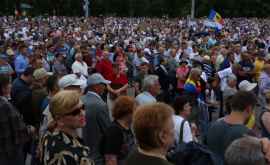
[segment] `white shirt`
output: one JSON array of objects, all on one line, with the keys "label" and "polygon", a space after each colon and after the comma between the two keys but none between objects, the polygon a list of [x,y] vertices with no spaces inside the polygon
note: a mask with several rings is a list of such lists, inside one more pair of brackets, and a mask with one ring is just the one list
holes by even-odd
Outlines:
[{"label": "white shirt", "polygon": [[79,73],[82,75],[86,76],[87,78],[88,76],[88,67],[86,63],[84,62],[80,63],[82,62],[76,61],[72,64],[72,70],[74,74]]},{"label": "white shirt", "polygon": [[231,66],[230,68],[227,68],[218,72],[218,75],[221,81],[221,91],[225,91],[224,90],[227,84],[227,78],[231,75],[233,74]]},{"label": "white shirt", "polygon": [[144,92],[140,94],[136,97],[136,100],[140,106],[141,105],[149,104],[157,102],[156,98],[151,95],[150,93],[145,91],[146,92]]},{"label": "white shirt", "polygon": [[[178,142],[179,142],[180,131],[181,125],[184,119],[183,117],[176,115],[173,116],[173,117],[175,133],[175,141]],[[187,120],[184,124],[183,133],[183,140],[181,140],[185,143],[187,143],[193,141],[193,137],[190,125],[189,124]]]}]

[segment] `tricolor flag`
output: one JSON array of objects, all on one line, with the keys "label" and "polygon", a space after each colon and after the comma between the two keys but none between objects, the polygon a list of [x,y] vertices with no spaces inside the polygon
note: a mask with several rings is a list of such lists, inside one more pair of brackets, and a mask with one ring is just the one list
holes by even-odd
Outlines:
[{"label": "tricolor flag", "polygon": [[224,21],[220,14],[216,12],[216,11],[212,9],[210,12],[209,17],[208,15],[208,19],[209,19],[221,25],[224,25]]}]

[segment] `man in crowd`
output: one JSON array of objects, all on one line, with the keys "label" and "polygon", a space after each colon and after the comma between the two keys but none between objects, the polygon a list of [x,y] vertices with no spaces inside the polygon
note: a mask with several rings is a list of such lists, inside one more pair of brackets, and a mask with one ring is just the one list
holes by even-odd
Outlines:
[{"label": "man in crowd", "polygon": [[85,106],[86,112],[86,125],[83,129],[83,138],[85,142],[86,145],[91,148],[92,152],[91,156],[94,160],[96,165],[104,165],[105,161],[103,155],[101,155],[100,147],[100,143],[101,139],[105,134],[106,129],[110,126],[111,122],[109,116],[109,111],[106,103],[102,100],[101,96],[104,92],[106,88],[107,85],[110,84],[110,81],[106,80],[101,74],[97,73],[90,75],[87,82],[88,86],[88,91],[82,98],[82,100]]},{"label": "man in crowd", "polygon": [[159,77],[155,75],[150,75],[146,77],[145,77],[143,81],[143,92],[136,97],[136,100],[140,106],[141,105],[157,102],[156,98],[160,93],[160,87],[161,89],[159,82]]},{"label": "man in crowd", "polygon": [[250,120],[248,119],[252,116],[256,102],[256,95],[250,92],[240,91],[233,96],[231,100],[231,108],[232,112],[227,116],[224,118],[213,123],[210,127],[207,136],[207,144],[210,149],[215,153],[223,160],[225,151],[227,148],[231,143],[233,141],[246,135],[251,133],[250,130],[244,125]]}]

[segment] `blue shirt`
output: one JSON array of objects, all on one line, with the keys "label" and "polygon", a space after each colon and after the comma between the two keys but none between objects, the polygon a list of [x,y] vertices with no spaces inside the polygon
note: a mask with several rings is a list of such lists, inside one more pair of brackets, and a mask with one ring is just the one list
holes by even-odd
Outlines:
[{"label": "blue shirt", "polygon": [[20,74],[24,72],[28,66],[29,65],[29,61],[28,58],[20,54],[15,58],[14,66],[15,64],[15,70],[17,74]]}]

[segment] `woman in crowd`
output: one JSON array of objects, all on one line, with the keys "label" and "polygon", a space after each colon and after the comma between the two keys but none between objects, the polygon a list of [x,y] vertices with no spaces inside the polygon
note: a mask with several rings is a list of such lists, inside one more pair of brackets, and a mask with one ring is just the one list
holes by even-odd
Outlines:
[{"label": "woman in crowd", "polygon": [[33,136],[35,131],[34,127],[30,126],[26,126],[21,115],[15,107],[9,102],[11,86],[10,77],[2,75],[0,77],[0,126],[1,130],[0,135],[0,165],[24,165],[24,158],[23,147],[25,143],[29,141],[31,136]]},{"label": "woman in crowd", "polygon": [[41,159],[41,164],[46,165],[54,164],[61,165],[90,165],[94,164],[92,160],[89,159],[89,148],[83,145],[81,140],[78,136],[76,129],[84,127],[86,123],[84,111],[84,106],[80,99],[80,94],[75,91],[61,91],[54,96],[50,101],[50,111],[56,123],[56,126],[54,130],[46,133],[44,137],[41,141],[41,154],[40,161]]},{"label": "woman in crowd", "polygon": [[110,86],[112,89],[110,90],[111,98],[112,99],[114,100],[116,97],[122,94],[122,95],[126,95],[127,93],[128,83],[128,79],[125,73],[121,72],[120,70],[120,66],[117,64],[113,64],[113,73]]},{"label": "woman in crowd", "polygon": [[136,111],[133,117],[133,126],[136,139],[139,148],[129,155],[126,161],[126,165],[148,165],[152,164],[159,165],[172,165],[167,160],[165,156],[168,150],[174,142],[174,130],[173,113],[173,109],[169,106],[165,104],[161,103],[156,103],[150,104],[144,106],[140,106]]},{"label": "woman in crowd", "polygon": [[177,86],[177,90],[181,93],[183,92],[185,83],[189,73],[190,69],[188,65],[188,62],[186,61],[181,61],[179,65],[180,65],[176,70]]},{"label": "woman in crowd", "polygon": [[201,79],[200,75],[201,77],[201,70],[197,68],[192,68],[190,72],[189,76],[185,83],[184,88],[184,92],[188,94],[199,96],[199,93],[200,95],[202,89],[201,88],[200,79]]},{"label": "woman in crowd", "polygon": [[109,127],[105,134],[104,140],[103,143],[103,152],[105,156],[106,164],[107,165],[123,165],[125,160],[132,149],[133,149],[135,142],[133,134],[131,130],[132,118],[133,113],[136,107],[136,103],[134,98],[127,96],[120,96],[115,102],[114,106],[112,110],[112,115],[114,119],[114,121],[111,127]]}]

